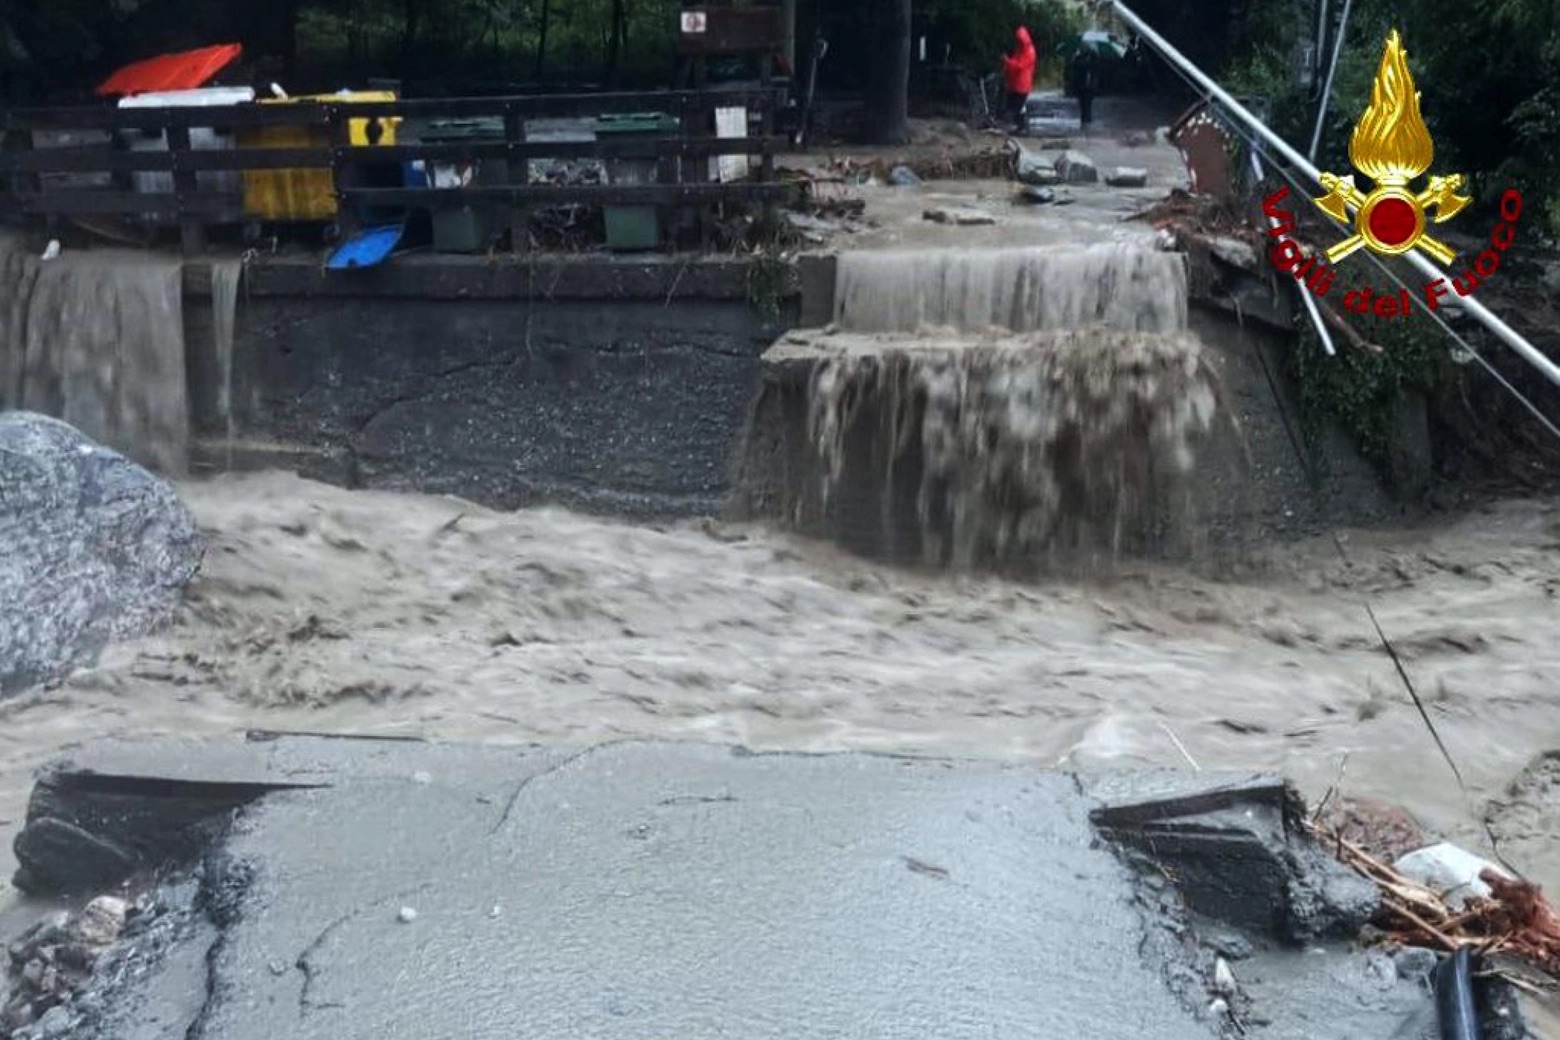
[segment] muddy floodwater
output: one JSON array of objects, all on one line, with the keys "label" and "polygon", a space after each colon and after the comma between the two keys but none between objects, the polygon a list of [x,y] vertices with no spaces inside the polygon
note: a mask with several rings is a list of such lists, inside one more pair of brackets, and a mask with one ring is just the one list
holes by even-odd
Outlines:
[{"label": "muddy floodwater", "polygon": [[[181,490],[210,541],[208,559],[177,624],[160,636],[111,649],[97,668],[0,705],[0,813],[8,839],[22,819],[32,769],[58,751],[101,736],[210,735],[258,728],[420,736],[461,741],[579,743],[637,737],[733,742],[766,749],[867,750],[993,758],[1080,769],[1150,766],[1281,770],[1314,798],[1331,786],[1404,804],[1433,830],[1478,847],[1486,815],[1507,859],[1545,884],[1560,882],[1560,764],[1541,757],[1560,740],[1560,501],[1528,501],[1487,507],[1425,529],[1342,534],[1347,563],[1331,538],[1275,551],[1269,568],[1238,581],[1215,582],[1173,570],[1136,568],[1104,582],[1025,584],[887,569],[787,535],[708,522],[642,527],[546,509],[501,514],[448,498],[342,490],[275,473],[182,483]],[[1406,696],[1363,611],[1369,601],[1422,694],[1469,786],[1466,800]]]}]

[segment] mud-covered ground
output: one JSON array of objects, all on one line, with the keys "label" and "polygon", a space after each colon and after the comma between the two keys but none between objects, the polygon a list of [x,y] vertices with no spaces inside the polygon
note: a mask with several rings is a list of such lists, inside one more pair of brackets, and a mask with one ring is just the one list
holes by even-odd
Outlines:
[{"label": "mud-covered ground", "polygon": [[[1332,540],[1282,550],[1268,570],[1222,584],[1176,572],[1140,569],[1094,585],[1034,585],[887,570],[784,535],[702,523],[654,529],[542,509],[502,515],[451,499],[341,490],[274,473],[184,484],[181,490],[211,542],[207,561],[178,624],[161,636],[112,649],[97,668],[0,706],[0,812],[8,836],[21,821],[32,768],[64,747],[105,735],[210,734],[257,728],[416,735],[461,741],[585,743],[634,736],[725,741],[772,749],[870,749],[1010,759],[1077,768],[1147,764],[1279,769],[1316,796],[1332,785],[1407,805],[1433,830],[1477,846],[1486,810],[1508,858],[1542,882],[1560,882],[1560,759],[1538,759],[1560,742],[1560,500],[1490,506],[1427,530],[1345,535],[1346,564]],[[1372,603],[1470,785],[1465,801],[1379,645],[1360,603]]]}]

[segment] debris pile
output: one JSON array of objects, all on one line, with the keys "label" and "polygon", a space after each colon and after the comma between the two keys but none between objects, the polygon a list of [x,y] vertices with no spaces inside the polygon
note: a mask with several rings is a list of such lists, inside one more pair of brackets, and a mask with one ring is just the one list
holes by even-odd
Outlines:
[{"label": "debris pile", "polygon": [[799,244],[816,245],[824,244],[836,233],[853,234],[875,226],[865,218],[865,199],[837,196],[816,197],[809,194],[801,209],[785,211],[784,218],[788,229]]},{"label": "debris pile", "polygon": [[1263,237],[1255,231],[1237,204],[1208,195],[1195,195],[1179,188],[1171,190],[1168,196],[1135,215],[1131,219],[1151,224],[1154,228],[1192,237],[1220,236],[1240,238],[1258,242]]},{"label": "debris pile", "polygon": [[9,1037],[52,1037],[65,1035],[74,1025],[73,996],[84,987],[101,957],[119,938],[132,907],[122,898],[104,895],[91,900],[78,914],[59,913],[35,925],[9,946],[10,993],[0,1017],[0,1034]]},{"label": "debris pile", "polygon": [[[1011,177],[1012,159],[1007,148],[998,147],[969,152],[942,151],[937,155],[894,159],[885,157],[864,158],[845,156],[831,158],[808,179],[816,179],[820,176],[841,183],[858,185],[895,183],[895,171],[904,170],[920,181],[939,180],[1005,179]],[[897,179],[906,180],[901,173]],[[794,174],[802,171],[788,171]]]},{"label": "debris pile", "polygon": [[1536,884],[1519,877],[1512,877],[1486,863],[1477,878],[1483,885],[1460,898],[1448,898],[1467,885],[1444,891],[1416,879],[1402,868],[1403,859],[1394,863],[1372,854],[1328,824],[1311,822],[1312,835],[1340,861],[1373,882],[1381,892],[1382,902],[1375,923],[1388,940],[1402,945],[1430,947],[1453,951],[1466,945],[1485,955],[1505,954],[1521,960],[1560,981],[1560,917]]}]

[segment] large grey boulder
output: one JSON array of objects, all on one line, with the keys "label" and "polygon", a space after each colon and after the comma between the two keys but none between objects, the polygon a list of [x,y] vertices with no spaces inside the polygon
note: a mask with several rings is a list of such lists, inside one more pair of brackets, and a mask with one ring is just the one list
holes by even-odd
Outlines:
[{"label": "large grey boulder", "polygon": [[67,424],[32,412],[0,412],[0,694],[9,694],[68,673],[75,666],[93,663],[106,643],[141,636],[168,620],[200,565],[204,547],[192,517],[169,485],[121,455],[96,444]]}]

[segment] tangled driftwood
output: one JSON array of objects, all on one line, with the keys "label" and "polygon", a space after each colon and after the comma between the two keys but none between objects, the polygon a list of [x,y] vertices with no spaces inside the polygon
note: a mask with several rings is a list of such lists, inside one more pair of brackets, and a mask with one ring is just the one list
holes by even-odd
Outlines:
[{"label": "tangled driftwood", "polygon": [[1534,883],[1486,869],[1481,876],[1492,892],[1488,898],[1471,897],[1461,910],[1451,908],[1442,893],[1420,884],[1344,837],[1330,825],[1313,821],[1310,826],[1314,838],[1340,861],[1376,884],[1382,895],[1382,909],[1376,922],[1389,939],[1406,945],[1429,946],[1452,951],[1466,945],[1485,955],[1508,954],[1560,982],[1560,917]]}]

